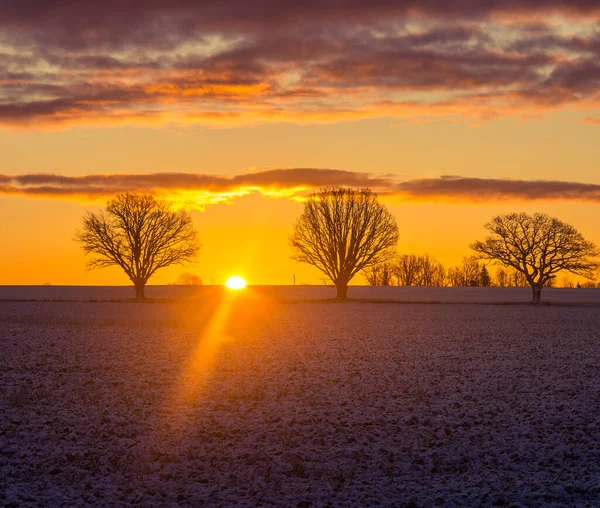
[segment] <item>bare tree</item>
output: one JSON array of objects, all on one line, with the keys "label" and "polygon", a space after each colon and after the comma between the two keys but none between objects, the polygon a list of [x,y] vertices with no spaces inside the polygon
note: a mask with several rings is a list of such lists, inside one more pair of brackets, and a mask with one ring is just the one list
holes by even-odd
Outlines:
[{"label": "bare tree", "polygon": [[559,272],[564,271],[592,279],[599,265],[593,258],[599,255],[599,251],[594,244],[586,240],[574,227],[548,215],[537,213],[533,215],[522,213],[495,216],[485,227],[492,234],[483,241],[476,242],[470,246],[481,258],[497,261],[505,266],[513,268],[524,275],[533,292],[532,303],[537,304],[541,303],[541,289]]},{"label": "bare tree", "polygon": [[492,284],[491,278],[488,270],[485,264],[482,264],[479,276],[479,285],[482,287],[490,287]]},{"label": "bare tree", "polygon": [[480,286],[480,281],[481,269],[477,258],[473,256],[463,257],[461,265],[448,269],[447,274],[447,279],[450,284],[455,287]]},{"label": "bare tree", "polygon": [[418,285],[423,286],[443,286],[444,284],[446,270],[442,264],[429,254],[426,254],[419,256],[419,280]]},{"label": "bare tree", "polygon": [[189,213],[183,210],[175,211],[165,202],[156,200],[153,196],[126,193],[118,195],[107,203],[106,210],[98,213],[89,212],[83,219],[83,228],[76,236],[76,240],[80,242],[85,253],[95,256],[88,262],[88,269],[112,266],[120,266],[135,285],[137,301],[143,300],[145,285],[156,271],[167,266],[191,261],[199,251],[198,239]]},{"label": "bare tree", "polygon": [[296,223],[290,242],[294,253],[292,258],[298,261],[307,263],[319,269],[337,286],[337,299],[346,300],[348,283],[360,271],[388,260],[392,258],[398,239],[398,229],[394,218],[383,205],[378,202],[376,194],[367,189],[358,190],[335,187],[328,187],[313,193],[305,203],[303,212]]},{"label": "bare tree", "polygon": [[499,287],[508,287],[509,285],[509,279],[507,271],[501,266],[496,271],[494,279],[494,284],[498,286]]},{"label": "bare tree", "polygon": [[203,281],[202,281],[201,277],[196,274],[189,272],[182,272],[173,285],[190,286],[199,286],[203,285]]},{"label": "bare tree", "polygon": [[387,261],[382,263],[377,264],[363,270],[363,273],[369,284],[373,286],[390,286],[392,282],[393,269],[394,267],[392,263]]},{"label": "bare tree", "polygon": [[419,256],[412,254],[404,254],[399,256],[395,263],[395,274],[398,280],[398,285],[403,286],[410,286],[417,285],[419,280],[420,264]]},{"label": "bare tree", "polygon": [[509,287],[528,287],[529,285],[525,276],[522,272],[514,269],[508,270],[509,282]]},{"label": "bare tree", "polygon": [[463,279],[463,286],[474,287],[478,287],[480,284],[480,266],[477,257],[473,256],[463,257],[462,267]]},{"label": "bare tree", "polygon": [[448,268],[446,275],[446,279],[449,285],[455,287],[459,287],[463,285],[464,278],[462,268],[457,266]]}]

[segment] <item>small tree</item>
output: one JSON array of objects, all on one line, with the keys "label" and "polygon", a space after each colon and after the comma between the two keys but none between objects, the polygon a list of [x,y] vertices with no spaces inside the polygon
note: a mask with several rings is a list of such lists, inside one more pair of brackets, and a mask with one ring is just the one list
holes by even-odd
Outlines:
[{"label": "small tree", "polygon": [[436,287],[443,286],[445,281],[446,273],[444,266],[428,253],[423,255],[419,256],[419,262],[420,274],[418,284],[419,286]]},{"label": "small tree", "polygon": [[479,280],[481,286],[483,287],[487,287],[491,286],[491,278],[488,270],[485,264],[482,264]]},{"label": "small tree", "polygon": [[463,281],[463,286],[472,287],[476,287],[480,286],[480,277],[481,273],[478,259],[474,256],[467,257],[463,257],[462,265]]},{"label": "small tree", "polygon": [[189,272],[183,272],[177,279],[173,285],[188,286],[199,286],[203,285],[202,279],[196,274]]},{"label": "small tree", "polygon": [[412,254],[404,254],[399,256],[395,263],[394,272],[398,281],[398,285],[403,286],[413,286],[418,284],[420,275],[420,261],[419,256]]},{"label": "small tree", "polygon": [[372,286],[390,286],[392,281],[393,267],[392,262],[384,262],[372,266],[363,270],[363,273],[368,283]]},{"label": "small tree", "polygon": [[118,195],[107,203],[106,210],[98,213],[89,212],[84,218],[82,231],[77,233],[76,240],[80,242],[85,253],[95,256],[87,263],[89,269],[100,267],[120,266],[135,285],[137,301],[143,300],[145,285],[157,270],[175,264],[181,264],[192,260],[200,250],[197,235],[188,212],[182,210],[174,212],[166,202],[156,200],[153,196],[126,193]]},{"label": "small tree", "polygon": [[523,273],[512,268],[509,272],[509,287],[528,287],[529,285],[527,279]]},{"label": "small tree", "polygon": [[594,244],[586,240],[574,227],[548,215],[537,213],[533,215],[522,213],[495,216],[485,227],[492,234],[483,241],[476,242],[470,246],[482,258],[499,262],[503,265],[514,269],[525,277],[533,292],[532,304],[541,304],[541,289],[561,270],[592,279],[599,265],[593,258],[599,255],[599,251]]},{"label": "small tree", "polygon": [[510,283],[508,274],[506,270],[502,267],[499,267],[496,272],[496,284],[500,287],[505,288],[503,287],[508,287]]},{"label": "small tree", "polygon": [[378,202],[376,194],[367,189],[357,190],[329,186],[312,194],[305,203],[303,212],[296,223],[290,242],[294,253],[292,258],[298,261],[307,263],[319,269],[336,285],[338,300],[346,300],[348,283],[360,271],[391,259],[398,240],[398,229],[394,217],[387,211],[386,207]]},{"label": "small tree", "polygon": [[462,270],[459,266],[449,267],[446,273],[446,278],[447,284],[453,287],[459,287],[463,285],[463,277]]}]

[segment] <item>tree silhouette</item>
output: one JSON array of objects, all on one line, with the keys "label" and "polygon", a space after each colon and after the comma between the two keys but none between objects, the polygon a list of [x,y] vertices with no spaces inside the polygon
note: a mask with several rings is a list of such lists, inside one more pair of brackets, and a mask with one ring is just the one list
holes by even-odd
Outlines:
[{"label": "tree silhouette", "polygon": [[126,193],[119,194],[107,203],[106,210],[98,213],[89,212],[83,219],[83,229],[76,234],[76,240],[80,242],[85,253],[95,256],[88,262],[88,269],[112,266],[120,266],[135,285],[137,301],[145,299],[144,290],[148,281],[157,270],[175,264],[181,264],[192,260],[199,251],[198,239],[189,213],[183,210],[175,211],[165,202],[156,200],[153,196]]},{"label": "tree silhouette", "polygon": [[528,287],[529,285],[527,279],[523,273],[515,269],[511,269],[508,273],[509,279],[509,287]]},{"label": "tree silhouette", "polygon": [[392,278],[394,271],[394,265],[390,262],[385,262],[374,265],[363,270],[363,273],[368,283],[372,286],[390,286],[392,282]]},{"label": "tree silhouette", "polygon": [[196,274],[189,272],[183,272],[177,279],[173,285],[190,286],[199,286],[203,285],[203,281],[202,281],[201,277]]},{"label": "tree silhouette", "polygon": [[485,264],[482,264],[480,272],[479,281],[480,285],[483,287],[487,287],[491,286],[491,278],[488,270]]},{"label": "tree silhouette", "polygon": [[503,267],[499,267],[496,272],[496,284],[500,287],[507,287],[510,285],[509,276],[507,272]]},{"label": "tree silhouette", "polygon": [[420,257],[414,254],[404,254],[399,256],[395,264],[395,274],[398,281],[398,285],[403,286],[411,286],[418,285],[420,277]]},{"label": "tree silhouette", "polygon": [[470,256],[468,257],[463,257],[462,265],[463,281],[463,286],[472,287],[478,287],[480,284],[480,269],[479,260],[474,256]]},{"label": "tree silhouette", "polygon": [[483,241],[476,242],[470,246],[482,258],[496,261],[523,274],[533,291],[532,303],[537,304],[541,303],[541,289],[562,270],[591,279],[599,265],[593,258],[599,255],[599,251],[594,244],[586,240],[574,227],[548,215],[537,213],[533,215],[522,213],[495,216],[485,227],[492,234]]},{"label": "tree silhouette", "polygon": [[478,259],[474,256],[467,257],[463,257],[461,265],[449,268],[446,275],[449,284],[455,287],[472,287],[480,285],[480,268]]},{"label": "tree silhouette", "polygon": [[419,256],[419,270],[420,274],[419,276],[418,285],[423,286],[435,286],[440,287],[444,285],[446,275],[446,271],[443,265],[430,255],[428,253],[423,255]]},{"label": "tree silhouette", "polygon": [[313,193],[305,203],[303,212],[297,221],[290,242],[294,253],[292,258],[298,261],[307,263],[319,269],[336,285],[338,300],[346,300],[348,283],[360,271],[388,260],[392,258],[398,239],[398,229],[394,217],[387,211],[386,207],[378,202],[376,194],[367,189],[358,190],[335,187],[328,187]]}]

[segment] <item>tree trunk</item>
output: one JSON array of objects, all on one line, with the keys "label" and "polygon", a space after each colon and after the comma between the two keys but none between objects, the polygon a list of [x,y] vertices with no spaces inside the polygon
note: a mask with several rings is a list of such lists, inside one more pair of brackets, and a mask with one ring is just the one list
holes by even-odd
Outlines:
[{"label": "tree trunk", "polygon": [[535,285],[533,286],[532,287],[533,293],[532,304],[536,305],[541,303],[541,295],[542,287],[540,286]]},{"label": "tree trunk", "polygon": [[140,302],[145,300],[145,281],[141,281],[137,280],[139,281],[134,281],[134,284],[136,292],[136,301]]},{"label": "tree trunk", "polygon": [[340,301],[344,301],[347,300],[347,293],[348,285],[349,284],[340,282],[336,284],[337,294],[336,299]]}]

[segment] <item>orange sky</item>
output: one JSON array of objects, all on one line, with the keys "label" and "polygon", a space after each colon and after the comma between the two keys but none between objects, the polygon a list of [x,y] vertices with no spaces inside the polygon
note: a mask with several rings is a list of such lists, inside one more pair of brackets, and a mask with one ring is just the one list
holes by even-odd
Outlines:
[{"label": "orange sky", "polygon": [[[320,158],[335,167],[366,168],[378,175],[398,175],[402,181],[448,173],[494,178],[542,178],[547,170],[550,178],[600,183],[592,168],[600,162],[592,140],[593,127],[560,119],[553,123],[538,121],[522,122],[494,121],[478,126],[445,124],[390,126],[387,121],[316,127],[292,127],[190,131],[182,137],[167,129],[134,129],[82,131],[75,129],[54,133],[0,133],[4,156],[22,164],[20,174],[33,167],[40,173],[91,174],[110,167],[112,172],[173,171],[174,167],[160,160],[169,152],[183,158],[187,149],[191,163],[174,165],[178,171],[220,174],[251,174],[258,171],[247,167],[235,172],[226,170],[244,157],[251,158],[253,168],[267,168],[287,159],[292,167],[308,166]],[[293,200],[252,195],[190,211],[204,244],[196,266],[159,271],[151,283],[170,283],[183,271],[197,272],[207,283],[222,283],[230,274],[241,274],[254,284],[291,284],[294,273],[298,283],[319,283],[322,276],[314,269],[291,261],[288,237],[303,205]],[[125,275],[117,268],[86,272],[85,259],[73,237],[85,211],[98,209],[105,200],[59,199],[0,195],[2,242],[0,276],[1,284],[128,284]],[[393,196],[382,198],[396,217],[402,234],[398,250],[405,252],[429,252],[447,264],[456,264],[469,253],[468,244],[484,234],[483,224],[494,214],[516,211],[545,211],[572,223],[593,240],[600,243],[597,215],[598,205],[592,202],[495,198],[487,202],[454,202]],[[110,151],[119,137],[130,139],[130,145]],[[240,139],[236,150],[224,150],[227,140]],[[268,146],[288,145],[284,153],[273,153]],[[566,160],[569,151],[579,167],[577,173]],[[520,140],[526,136],[532,141],[527,150]],[[551,131],[558,141],[540,137]],[[28,143],[40,148],[25,154]],[[347,142],[343,148],[336,143],[341,135]],[[78,171],[59,171],[60,167],[74,168]],[[501,134],[505,143],[493,141]]]},{"label": "orange sky", "polygon": [[197,272],[207,283],[222,283],[231,273],[245,276],[250,284],[280,284],[321,282],[319,271],[291,262],[288,238],[303,206],[294,198],[325,183],[374,187],[396,217],[401,231],[400,252],[430,253],[449,266],[469,254],[468,244],[484,235],[483,224],[496,213],[545,211],[575,225],[590,239],[600,244],[598,213],[600,202],[600,70],[600,31],[593,2],[578,0],[565,4],[552,0],[531,1],[457,2],[454,8],[445,2],[353,2],[341,10],[331,1],[271,4],[222,1],[218,17],[196,2],[152,0],[141,9],[136,0],[121,8],[119,20],[112,14],[118,6],[109,0],[87,9],[63,0],[30,6],[16,2],[0,22],[0,284],[129,284],[118,268],[86,272],[85,258],[73,238],[85,211],[98,209],[114,191],[127,190],[151,192],[187,203],[204,244],[195,266],[170,268],[156,274],[151,283],[170,283],[183,271]]}]

